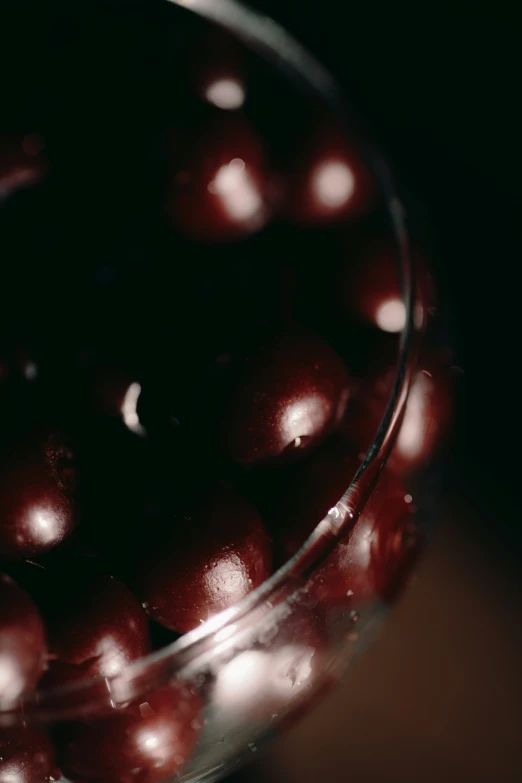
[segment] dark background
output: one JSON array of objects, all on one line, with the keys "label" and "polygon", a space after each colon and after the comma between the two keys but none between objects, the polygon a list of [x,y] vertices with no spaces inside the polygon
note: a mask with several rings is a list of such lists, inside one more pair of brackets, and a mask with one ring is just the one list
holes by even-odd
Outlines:
[{"label": "dark background", "polygon": [[520,40],[522,14],[515,3],[422,3],[406,0],[392,2],[323,0],[319,3],[296,0],[257,0],[250,4],[272,16],[296,36],[336,75],[347,95],[364,117],[402,180],[427,209],[435,231],[438,272],[445,310],[452,328],[458,362],[465,370],[463,402],[461,406],[458,444],[453,455],[452,475],[458,487],[481,512],[481,519],[495,526],[495,535],[506,537],[507,547],[522,546],[522,536],[518,506],[520,389],[519,376],[521,293],[518,282],[522,253],[522,113],[520,109],[520,79],[522,75]]}]

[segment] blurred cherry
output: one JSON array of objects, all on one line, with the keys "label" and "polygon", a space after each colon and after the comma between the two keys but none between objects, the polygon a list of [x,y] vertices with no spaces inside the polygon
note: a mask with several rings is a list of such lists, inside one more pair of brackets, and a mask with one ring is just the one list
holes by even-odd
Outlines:
[{"label": "blurred cherry", "polygon": [[[311,579],[308,588],[309,597],[315,601],[354,603],[378,593],[381,597],[388,596],[408,566],[418,540],[412,516],[414,508],[412,499],[394,476],[386,472],[380,478],[352,531],[348,532]],[[360,459],[354,454],[350,444],[344,437],[334,436],[303,462],[286,471],[280,483],[280,489],[272,499],[272,510],[267,517],[285,559],[294,555],[314,529],[336,505],[350,485],[360,464]]]},{"label": "blurred cherry", "polygon": [[345,410],[349,394],[349,380],[347,371],[341,359],[329,344],[313,333],[295,330],[287,332],[269,340],[258,348],[246,354],[236,367],[232,387],[225,405],[220,426],[221,438],[225,452],[234,461],[245,465],[269,461],[282,456],[294,456],[316,444],[338,424]]},{"label": "blurred cherry", "polygon": [[222,720],[255,719],[269,719],[275,714],[281,714],[301,701],[306,694],[324,677],[324,666],[327,647],[324,621],[316,612],[298,604],[280,606],[261,621],[253,633],[252,642],[247,649],[234,655],[218,672],[213,693],[213,700],[220,711]]},{"label": "blurred cherry", "polygon": [[59,736],[59,750],[60,762],[65,775],[76,783],[128,783],[132,780],[142,783],[160,783],[172,777],[189,759],[198,737],[201,726],[200,717],[201,705],[200,698],[189,685],[175,683],[171,686],[145,695],[133,704],[114,713],[111,717],[67,724]]},{"label": "blurred cherry", "polygon": [[39,613],[30,596],[7,575],[0,574],[0,703],[8,704],[35,687],[42,673],[46,661],[47,649],[44,626]]},{"label": "blurred cherry", "polygon": [[217,613],[233,605],[258,586],[270,575],[272,552],[271,543],[256,509],[229,487],[222,485],[193,507],[171,521],[173,531],[153,542],[152,550],[136,567],[137,591],[146,610],[153,619],[173,630],[187,632]]},{"label": "blurred cherry", "polygon": [[283,211],[294,220],[301,223],[324,223],[343,218],[357,217],[369,211],[377,201],[376,186],[371,173],[362,159],[356,145],[342,129],[327,122],[321,125],[314,124],[303,143],[298,142],[293,153],[294,162],[287,175]]},{"label": "blurred cherry", "polygon": [[0,782],[5,783],[50,783],[59,779],[61,775],[55,764],[55,757],[54,748],[50,736],[45,728],[38,726],[19,726],[7,728],[0,728]]},{"label": "blurred cherry", "polygon": [[[399,481],[390,474],[383,474],[365,505],[355,525],[336,546],[323,565],[319,567],[309,582],[308,594],[318,602],[355,604],[376,595],[386,599],[392,597],[402,578],[408,571],[418,547],[419,537],[413,518],[414,506],[412,500]],[[312,520],[311,516],[305,525],[301,525],[301,519],[295,515],[293,524],[283,533],[283,542],[287,556],[291,556],[302,543],[311,530],[327,514],[326,501],[322,505],[316,500],[316,507],[321,509],[321,516]],[[313,498],[314,490],[310,481],[304,494]],[[319,482],[316,488],[317,497],[322,496]],[[333,505],[336,501],[333,496],[327,500]],[[300,508],[304,507],[306,501],[300,500]],[[326,462],[320,467],[325,468]]]},{"label": "blurred cherry", "polygon": [[[455,388],[455,372],[445,355],[426,346],[422,350],[413,375],[403,420],[388,463],[389,468],[399,475],[404,475],[420,468],[432,459],[450,434],[453,419]],[[373,372],[355,385],[352,403],[341,426],[342,430],[352,442],[355,448],[365,452],[370,445],[385,412],[396,371],[394,364],[388,364]]]},{"label": "blurred cherry", "polygon": [[10,342],[12,341],[0,341],[0,389],[4,390],[5,386],[11,381],[16,380],[30,383],[37,380],[39,375],[39,368],[33,352],[28,344],[22,341]]},{"label": "blurred cherry", "polygon": [[[200,44],[195,50],[196,54],[193,66],[195,86],[199,96],[208,103],[218,109],[229,111],[240,110],[246,100],[246,79],[240,53],[234,39],[220,31],[212,30],[207,32]],[[205,58],[200,57],[201,51],[205,51]]]},{"label": "blurred cherry", "polygon": [[[337,289],[337,294],[341,299],[341,306],[348,307],[348,315],[354,315],[361,320],[386,332],[395,333],[402,331],[406,324],[406,311],[402,291],[397,243],[392,236],[361,236],[357,234],[346,242],[347,263],[343,266],[340,280]],[[412,260],[416,270],[417,290],[414,321],[417,328],[421,328],[434,308],[434,294],[432,281],[423,258],[418,249],[412,248]]]},{"label": "blurred cherry", "polygon": [[414,517],[415,508],[412,497],[406,491],[400,482],[391,475],[383,474],[366,504],[353,530],[346,541],[341,543],[325,564],[324,569],[316,583],[317,588],[321,593],[325,590],[329,599],[352,597],[354,602],[376,594],[383,600],[392,600],[408,575],[418,553],[421,539]]},{"label": "blurred cherry", "polygon": [[203,129],[196,129],[183,137],[173,138],[170,143],[166,203],[166,216],[176,229],[194,239],[205,241],[235,240],[261,229],[269,216],[266,200],[267,177],[262,144],[243,117],[234,115],[223,115],[208,120]]},{"label": "blurred cherry", "polygon": [[46,174],[48,170],[48,163],[44,154],[45,139],[37,135],[33,134],[19,137],[9,136],[0,137],[0,205],[17,191],[21,189],[28,188],[38,183]]},{"label": "blurred cherry", "polygon": [[0,559],[10,560],[31,557],[54,547],[66,538],[74,528],[76,520],[74,494],[77,478],[77,469],[69,443],[59,431],[46,428],[36,428],[18,433],[5,433],[0,450]]},{"label": "blurred cherry", "polygon": [[421,359],[412,381],[404,417],[392,454],[391,463],[394,469],[403,473],[414,468],[418,468],[427,463],[436,453],[450,433],[454,414],[455,376],[454,371],[443,358],[434,356]]}]

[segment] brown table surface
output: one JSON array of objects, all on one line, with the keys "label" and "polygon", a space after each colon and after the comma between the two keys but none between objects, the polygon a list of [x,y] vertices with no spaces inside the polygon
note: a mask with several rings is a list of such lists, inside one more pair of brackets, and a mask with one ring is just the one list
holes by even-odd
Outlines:
[{"label": "brown table surface", "polygon": [[439,527],[414,582],[393,613],[381,636],[353,667],[343,682],[311,713],[246,774],[247,781],[283,783],[315,783],[319,781],[378,781],[427,783],[443,781],[522,781],[522,649],[521,598],[516,565],[485,536],[473,533],[473,525],[459,526],[462,511],[454,513]]}]

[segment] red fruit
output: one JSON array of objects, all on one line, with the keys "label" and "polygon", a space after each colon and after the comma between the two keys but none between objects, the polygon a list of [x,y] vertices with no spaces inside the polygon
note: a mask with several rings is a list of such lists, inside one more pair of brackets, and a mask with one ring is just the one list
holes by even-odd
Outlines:
[{"label": "red fruit", "polygon": [[39,554],[54,547],[71,533],[75,525],[76,510],[73,500],[73,492],[76,481],[76,470],[71,449],[59,432],[52,430],[35,430],[16,437],[8,437],[2,444],[0,455],[0,558],[7,560],[21,559]]},{"label": "red fruit", "polygon": [[356,217],[370,210],[377,199],[375,182],[371,173],[360,156],[360,152],[343,130],[325,123],[311,132],[303,145],[299,145],[294,158],[296,162],[287,177],[284,210],[293,220],[304,223],[322,223],[344,218]]},{"label": "red fruit", "polygon": [[23,590],[8,576],[0,574],[0,703],[10,703],[26,692],[31,691],[36,685],[45,666],[47,649],[43,622],[36,607],[27,593]]},{"label": "red fruit", "polygon": [[[397,479],[387,474],[381,476],[353,529],[339,542],[324,564],[320,566],[309,582],[308,593],[314,601],[331,603],[344,602],[354,603],[378,593],[381,597],[389,595],[409,563],[417,537],[412,517],[413,507],[411,499]],[[272,523],[281,530],[280,539],[284,555],[289,558],[296,552],[317,525],[337,503],[349,486],[359,465],[359,460],[354,458],[346,441],[336,438],[327,444],[304,465],[297,466],[288,482],[283,483],[283,490],[272,516]]]},{"label": "red fruit", "polygon": [[55,607],[52,618],[48,620],[50,650],[55,659],[50,666],[50,674],[54,674],[53,681],[67,679],[60,676],[60,662],[80,667],[84,675],[109,677],[121,672],[130,662],[147,654],[150,650],[147,618],[139,602],[123,583],[113,577],[97,575],[81,581],[72,595],[72,585],[67,585],[67,593]]},{"label": "red fruit", "polygon": [[43,727],[25,727],[0,728],[0,782],[5,783],[45,783],[56,780],[61,777],[60,772],[55,765],[54,747],[48,734]]},{"label": "red fruit", "polygon": [[385,600],[392,599],[408,574],[419,547],[419,535],[413,520],[414,508],[411,497],[405,491],[401,484],[390,476],[382,476],[377,487],[371,495],[352,531],[340,542],[313,578],[309,588],[310,592],[321,601],[357,604],[376,595]]},{"label": "red fruit", "polygon": [[40,181],[48,171],[48,164],[43,153],[44,140],[36,135],[27,135],[23,137],[4,137],[0,139],[0,204],[20,189],[31,187]]},{"label": "red fruit", "polygon": [[162,689],[145,695],[139,701],[107,718],[69,724],[64,729],[59,743],[60,760],[65,775],[76,783],[128,783],[133,780],[142,783],[159,783],[171,778],[188,760],[196,742],[201,725],[199,721],[201,706],[200,698],[188,685],[176,684],[171,687]]},{"label": "red fruit", "polygon": [[[389,333],[398,333],[406,326],[406,310],[402,293],[398,247],[393,237],[367,236],[348,243],[347,251],[348,261],[343,268],[343,274],[338,289],[342,306],[348,306],[348,314]],[[434,295],[432,282],[420,252],[413,250],[413,260],[416,267],[417,293],[414,319],[417,327],[421,327],[434,307]]]},{"label": "red fruit", "polygon": [[158,622],[173,630],[187,632],[217,613],[233,605],[258,586],[270,575],[271,559],[271,543],[258,513],[249,503],[227,487],[220,487],[194,509],[180,518],[179,522],[183,527],[173,532],[167,541],[159,541],[154,551],[137,566],[138,593],[149,615]]},{"label": "red fruit", "polygon": [[[412,380],[403,421],[388,463],[389,468],[399,475],[404,475],[420,468],[432,459],[450,432],[454,409],[454,375],[451,367],[442,355],[423,350]],[[389,366],[364,379],[357,385],[352,403],[341,426],[342,430],[357,450],[366,451],[376,433],[387,405],[396,368]]]},{"label": "red fruit", "polygon": [[270,501],[271,509],[267,514],[273,529],[279,531],[279,538],[284,556],[289,558],[297,551],[318,524],[339,501],[355,476],[360,460],[355,456],[346,440],[334,436],[302,462],[294,466],[281,475],[279,481],[280,489]]},{"label": "red fruit", "polygon": [[176,229],[194,239],[206,241],[234,240],[258,230],[263,226],[267,218],[266,189],[267,181],[264,160],[264,153],[261,143],[244,119],[238,116],[224,115],[213,121],[207,123],[203,131],[196,131],[186,139],[172,142],[166,200],[166,215]]},{"label": "red fruit", "polygon": [[45,686],[49,687],[85,677],[110,677],[120,673],[131,662],[150,652],[150,644],[147,618],[139,602],[127,587],[117,579],[107,574],[92,571],[80,565],[57,563],[53,572],[46,568],[35,568],[33,590],[45,620],[48,631],[50,659],[48,672],[45,678]]},{"label": "red fruit", "polygon": [[345,411],[349,393],[349,378],[343,362],[327,342],[311,333],[289,332],[266,342],[258,351],[246,356],[237,372],[223,415],[220,427],[223,447],[227,455],[236,462],[243,464],[260,463],[307,449],[323,438],[338,424]]}]

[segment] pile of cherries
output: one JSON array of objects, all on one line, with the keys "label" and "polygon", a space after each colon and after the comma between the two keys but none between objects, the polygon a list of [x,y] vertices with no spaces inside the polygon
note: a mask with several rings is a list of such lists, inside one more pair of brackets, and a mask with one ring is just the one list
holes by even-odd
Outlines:
[{"label": "pile of cherries", "polygon": [[[381,421],[393,383],[398,334],[405,323],[394,245],[372,176],[344,131],[318,110],[307,116],[307,133],[271,138],[271,127],[256,126],[248,112],[249,86],[245,62],[226,38],[208,36],[212,67],[194,65],[184,89],[190,109],[167,133],[145,132],[139,117],[129,139],[115,136],[119,114],[145,99],[145,86],[111,104],[114,85],[99,78],[97,99],[107,110],[104,128],[97,127],[74,95],[67,110],[80,128],[77,135],[55,132],[60,115],[41,132],[9,133],[0,137],[0,205],[9,299],[3,315],[0,356],[0,709],[9,714],[33,691],[72,685],[90,678],[115,678],[131,663],[240,601],[298,548],[347,488]],[[117,711],[68,723],[52,732],[33,725],[0,728],[0,781],[38,783],[65,775],[74,783],[158,783],[174,774],[190,756],[202,724],[200,697],[188,683],[178,683],[149,693]],[[315,574],[308,587],[316,602],[354,608],[373,595],[389,601],[402,583],[417,550],[413,502],[402,482],[436,453],[451,420],[451,375],[446,357],[426,347],[415,375],[404,421],[388,467],[352,531]],[[430,279],[419,256],[417,323],[428,324],[435,308]],[[113,39],[100,42],[99,60],[114,64]]]}]

